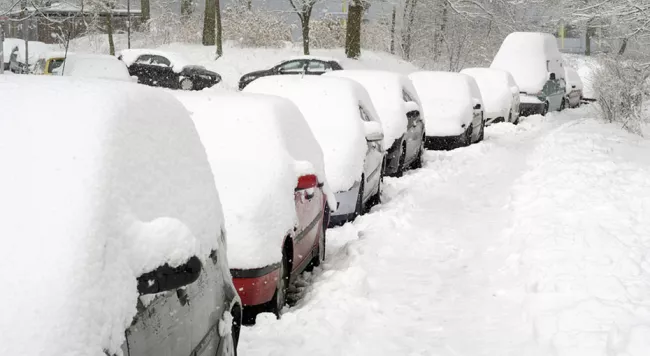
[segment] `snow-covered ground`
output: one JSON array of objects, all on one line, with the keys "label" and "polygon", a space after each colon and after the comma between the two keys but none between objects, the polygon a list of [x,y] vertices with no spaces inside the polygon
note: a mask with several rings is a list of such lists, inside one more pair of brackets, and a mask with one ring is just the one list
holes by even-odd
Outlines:
[{"label": "snow-covered ground", "polygon": [[505,122],[487,128],[485,142],[449,152],[427,152],[425,167],[398,179],[386,178],[382,204],[351,224],[328,231],[327,262],[298,284],[299,301],[278,320],[269,314],[259,315],[257,325],[241,331],[240,355],[410,355],[502,355],[633,356],[650,354],[650,153],[650,142],[593,119],[589,107],[526,118],[517,127]]}]

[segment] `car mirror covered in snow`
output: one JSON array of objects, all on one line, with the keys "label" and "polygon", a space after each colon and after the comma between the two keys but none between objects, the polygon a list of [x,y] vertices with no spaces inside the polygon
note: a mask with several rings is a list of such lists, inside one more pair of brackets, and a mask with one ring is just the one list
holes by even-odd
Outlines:
[{"label": "car mirror covered in snow", "polygon": [[383,140],[384,137],[383,130],[380,122],[364,122],[364,127],[366,140],[370,142],[379,141]]},{"label": "car mirror covered in snow", "polygon": [[176,267],[171,267],[168,263],[161,266],[150,272],[145,273],[138,278],[138,292],[142,295],[153,294],[172,290],[189,285],[198,279],[201,271],[201,263],[198,257],[192,256],[187,262]]}]

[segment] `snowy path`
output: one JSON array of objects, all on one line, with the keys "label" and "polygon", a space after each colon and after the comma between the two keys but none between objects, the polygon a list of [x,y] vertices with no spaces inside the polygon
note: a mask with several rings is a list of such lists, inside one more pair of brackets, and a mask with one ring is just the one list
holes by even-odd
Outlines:
[{"label": "snowy path", "polygon": [[587,108],[542,117],[532,117],[517,126],[501,124],[488,128],[486,142],[451,152],[428,152],[426,166],[399,179],[386,179],[383,204],[352,224],[328,231],[328,262],[314,273],[298,303],[276,321],[270,314],[259,315],[256,327],[243,329],[239,355],[451,355],[650,355],[650,155],[650,144],[602,124],[579,119],[587,114]]}]

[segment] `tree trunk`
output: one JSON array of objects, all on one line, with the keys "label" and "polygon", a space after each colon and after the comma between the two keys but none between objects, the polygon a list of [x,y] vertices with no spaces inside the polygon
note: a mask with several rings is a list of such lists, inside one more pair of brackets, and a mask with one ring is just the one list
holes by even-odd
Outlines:
[{"label": "tree trunk", "polygon": [[216,59],[220,58],[223,54],[222,26],[220,4],[220,0],[215,0],[216,27]]},{"label": "tree trunk", "polygon": [[215,0],[205,0],[205,6],[204,19],[202,39],[202,44],[206,46],[215,45],[215,21],[216,7]]},{"label": "tree trunk", "polygon": [[392,13],[391,26],[390,34],[391,32],[390,49],[390,53],[393,54],[395,53],[395,37],[396,17],[396,5],[395,7],[394,5]]},{"label": "tree trunk", "polygon": [[191,17],[192,14],[194,9],[194,5],[192,0],[181,0],[181,17],[184,23],[187,23]]},{"label": "tree trunk", "polygon": [[253,10],[252,9],[252,0],[247,0],[246,4],[248,12],[249,11]]},{"label": "tree trunk", "polygon": [[345,53],[348,58],[358,59],[361,54],[361,27],[363,11],[363,6],[357,1],[351,1],[348,7],[348,12],[346,34],[346,40]]},{"label": "tree trunk", "polygon": [[141,0],[141,21],[143,24],[150,20],[150,1],[148,0]]},{"label": "tree trunk", "polygon": [[301,19],[302,34],[303,50],[304,55],[309,55],[310,53],[310,40],[309,36],[310,30],[310,14],[302,14]]},{"label": "tree trunk", "polygon": [[109,50],[109,54],[114,56],[115,54],[115,46],[113,36],[112,14],[112,8],[109,7],[107,10],[106,25],[107,32],[108,36]]},{"label": "tree trunk", "polygon": [[618,52],[618,54],[619,56],[624,54],[625,53],[628,42],[628,38],[624,38],[622,42],[621,46]]},{"label": "tree trunk", "polygon": [[434,35],[434,54],[433,52],[434,61],[438,60],[442,54],[442,48],[446,30],[448,19],[448,8],[446,2],[442,2],[442,12],[439,26]]},{"label": "tree trunk", "polygon": [[591,26],[592,20],[594,19],[590,19],[587,23],[586,31],[585,36],[585,54],[586,56],[590,56],[592,51],[591,50],[591,39],[594,32],[594,30]]}]

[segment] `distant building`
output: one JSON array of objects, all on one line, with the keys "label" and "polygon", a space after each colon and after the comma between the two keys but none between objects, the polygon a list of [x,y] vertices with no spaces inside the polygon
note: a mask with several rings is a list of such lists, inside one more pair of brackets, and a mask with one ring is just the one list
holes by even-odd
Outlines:
[{"label": "distant building", "polygon": [[129,17],[131,21],[131,27],[135,28],[140,23],[141,13],[139,9],[130,9],[130,11],[123,7],[114,8],[111,12],[107,11],[95,11],[87,7],[83,9],[81,5],[59,2],[48,2],[41,6],[35,7],[31,5],[20,9],[14,9],[5,15],[8,19],[5,36],[24,39],[26,29],[28,40],[39,41],[50,44],[57,42],[57,37],[68,38],[75,38],[86,33],[88,24],[95,18],[102,27],[105,26],[108,15],[112,14],[112,25],[114,32],[126,31]]}]

